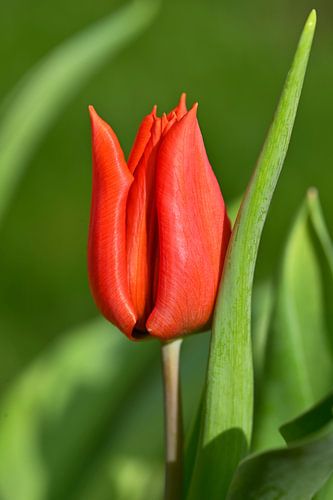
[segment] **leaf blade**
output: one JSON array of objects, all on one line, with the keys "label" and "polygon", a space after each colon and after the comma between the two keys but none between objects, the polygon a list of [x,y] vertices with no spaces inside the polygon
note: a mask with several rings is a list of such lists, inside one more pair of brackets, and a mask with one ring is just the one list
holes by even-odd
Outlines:
[{"label": "leaf blade", "polygon": [[323,438],[302,445],[298,445],[285,449],[271,451],[243,460],[232,482],[227,500],[236,500],[240,498],[258,498],[262,499],[281,498],[285,500],[310,500],[313,496],[326,482],[333,470],[333,433]]},{"label": "leaf blade", "polygon": [[311,47],[316,23],[316,12],[312,11],[304,27],[288,77],[272,124],[239,212],[229,247],[216,306],[210,352],[201,442],[198,452],[189,498],[193,500],[207,495],[211,498],[221,498],[225,495],[235,467],[249,447],[252,432],[253,372],[250,335],[251,293],[255,263],[262,230],[270,203],[286,154],[294,122]]},{"label": "leaf blade", "polygon": [[288,442],[288,447],[277,449],[255,454],[242,461],[234,476],[226,500],[236,500],[240,498],[258,498],[262,499],[281,498],[288,500],[310,500],[323,486],[333,471],[333,420],[332,411],[333,397],[330,393],[327,397],[312,407],[308,411],[281,427],[281,431]]}]

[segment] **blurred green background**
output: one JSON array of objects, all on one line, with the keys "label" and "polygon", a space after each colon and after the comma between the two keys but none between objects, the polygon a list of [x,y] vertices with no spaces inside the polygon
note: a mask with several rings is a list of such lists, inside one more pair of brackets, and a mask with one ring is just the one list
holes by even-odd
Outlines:
[{"label": "blurred green background", "polygon": [[[217,1],[165,1],[154,24],[105,66],[69,105],[31,160],[1,229],[0,264],[1,268],[0,309],[1,351],[0,381],[2,386],[60,331],[97,314],[88,290],[86,267],[86,244],[90,197],[91,164],[90,137],[87,104],[92,103],[117,131],[124,150],[128,152],[141,117],[157,102],[160,111],[169,110],[177,101],[181,91],[187,91],[189,103],[199,100],[199,117],[209,157],[220,181],[225,199],[229,202],[244,191],[271,119],[303,23],[311,7],[318,9],[318,28],[292,142],[266,227],[258,264],[258,274],[262,276],[275,266],[285,239],[288,225],[308,186],[314,185],[319,188],[325,212],[333,214],[331,145],[333,102],[333,4],[328,1]],[[84,2],[59,0],[55,2],[13,0],[2,4],[0,57],[2,62],[0,93],[4,97],[24,73],[46,53],[65,38],[116,9],[121,2],[108,1]]]},{"label": "blurred green background", "polygon": [[[244,191],[272,117],[303,23],[311,8],[317,8],[318,28],[291,145],[265,228],[257,268],[257,281],[262,280],[276,270],[292,219],[309,185],[318,187],[331,232],[333,228],[332,116],[333,112],[333,4],[328,0],[267,1],[167,0],[163,4],[153,24],[99,71],[70,103],[30,161],[0,229],[0,242],[0,390],[4,391],[15,377],[20,373],[64,331],[96,316],[96,310],[88,289],[86,266],[86,246],[91,184],[91,149],[87,105],[92,104],[117,132],[124,150],[129,151],[140,120],[157,102],[160,113],[173,107],[182,91],[187,91],[189,104],[199,100],[199,118],[209,158],[219,179],[226,202],[231,202]],[[24,74],[43,56],[68,37],[115,10],[125,2],[106,0],[45,2],[41,0],[13,0],[1,4],[0,29],[0,55],[1,63],[0,96],[4,98]]]}]

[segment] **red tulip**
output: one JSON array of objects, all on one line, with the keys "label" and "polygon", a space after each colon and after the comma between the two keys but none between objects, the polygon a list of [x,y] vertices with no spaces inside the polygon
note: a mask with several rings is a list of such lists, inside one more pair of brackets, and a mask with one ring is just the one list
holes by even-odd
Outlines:
[{"label": "red tulip", "polygon": [[210,323],[225,254],[230,234],[230,225],[222,195],[207,157],[196,115],[197,103],[187,112],[184,94],[178,105],[170,114],[157,117],[155,106],[151,113],[143,119],[127,163],[116,136],[110,126],[98,116],[94,108],[90,107],[93,149],[93,182],[88,254],[90,286],[97,305],[105,317],[133,340],[148,335],[166,339],[206,329]]}]

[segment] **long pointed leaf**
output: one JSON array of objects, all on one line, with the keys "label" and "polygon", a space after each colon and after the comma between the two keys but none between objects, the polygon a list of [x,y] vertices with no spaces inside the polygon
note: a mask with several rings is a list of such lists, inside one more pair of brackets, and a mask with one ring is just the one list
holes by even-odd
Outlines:
[{"label": "long pointed leaf", "polygon": [[273,121],[237,218],[229,248],[216,307],[210,353],[202,435],[190,492],[190,499],[202,498],[221,499],[225,497],[232,475],[240,459],[246,454],[251,440],[253,405],[253,373],[250,332],[251,312],[251,292],[256,258],[262,230],[270,203],[283,163],[287,151],[302,87],[316,24],[316,13],[312,11],[306,23]]},{"label": "long pointed leaf", "polygon": [[333,433],[332,410],[332,394],[327,399],[321,402],[305,414],[283,427],[283,433],[291,439],[290,445],[286,448],[273,450],[251,456],[244,460],[238,468],[233,479],[228,493],[227,500],[236,500],[248,498],[266,500],[278,498],[285,500],[311,500],[325,483],[333,471]]}]

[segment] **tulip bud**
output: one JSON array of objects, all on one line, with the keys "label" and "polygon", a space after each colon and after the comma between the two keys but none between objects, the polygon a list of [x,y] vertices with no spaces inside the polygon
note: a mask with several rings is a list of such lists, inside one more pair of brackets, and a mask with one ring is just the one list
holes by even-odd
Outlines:
[{"label": "tulip bud", "polygon": [[93,107],[90,107],[93,149],[93,179],[91,217],[89,232],[88,261],[90,285],[96,304],[106,318],[133,340],[149,335],[165,340],[209,328],[226,251],[230,235],[230,224],[220,189],[207,157],[196,114],[197,105],[187,112],[184,93],[177,107],[170,113],[161,117],[156,116],[156,107],[142,122],[127,163],[115,134],[109,125],[98,116]]}]

